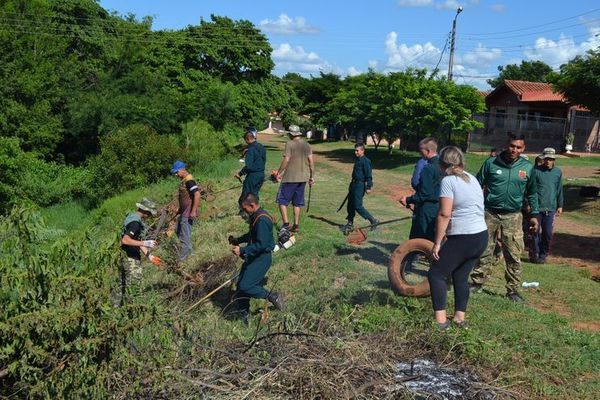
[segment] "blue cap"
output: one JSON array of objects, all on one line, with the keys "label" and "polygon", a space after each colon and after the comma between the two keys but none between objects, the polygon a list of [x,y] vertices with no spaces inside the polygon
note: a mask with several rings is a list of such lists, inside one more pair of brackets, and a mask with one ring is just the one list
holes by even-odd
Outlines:
[{"label": "blue cap", "polygon": [[173,165],[173,166],[171,170],[171,174],[175,174],[180,170],[186,168],[186,164],[181,161],[177,160]]}]

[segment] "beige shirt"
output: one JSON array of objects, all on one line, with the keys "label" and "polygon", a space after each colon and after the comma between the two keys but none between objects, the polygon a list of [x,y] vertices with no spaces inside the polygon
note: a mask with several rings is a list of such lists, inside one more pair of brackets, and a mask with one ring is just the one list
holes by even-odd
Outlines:
[{"label": "beige shirt", "polygon": [[287,142],[285,146],[284,155],[290,158],[287,168],[283,174],[282,183],[305,182],[308,180],[309,168],[309,164],[308,157],[313,154],[310,145],[302,139],[293,139]]}]

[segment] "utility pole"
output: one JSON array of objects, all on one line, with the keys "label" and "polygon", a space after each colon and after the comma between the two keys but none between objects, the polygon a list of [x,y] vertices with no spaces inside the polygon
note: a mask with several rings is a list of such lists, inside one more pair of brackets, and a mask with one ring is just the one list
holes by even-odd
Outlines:
[{"label": "utility pole", "polygon": [[458,6],[456,14],[453,20],[453,23],[451,37],[451,43],[449,61],[448,76],[448,80],[452,82],[453,76],[453,61],[454,55],[455,41],[456,23],[458,15],[463,11],[463,6]]}]

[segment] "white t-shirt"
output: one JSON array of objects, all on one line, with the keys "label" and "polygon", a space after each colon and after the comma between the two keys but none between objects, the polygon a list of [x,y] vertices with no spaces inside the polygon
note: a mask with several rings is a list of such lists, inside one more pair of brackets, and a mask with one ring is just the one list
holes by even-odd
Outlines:
[{"label": "white t-shirt", "polygon": [[452,212],[446,235],[473,234],[479,233],[487,229],[484,217],[484,199],[482,189],[475,177],[469,173],[465,172],[470,179],[468,183],[462,179],[453,175],[443,177],[440,188],[440,197],[453,198],[453,205]]}]

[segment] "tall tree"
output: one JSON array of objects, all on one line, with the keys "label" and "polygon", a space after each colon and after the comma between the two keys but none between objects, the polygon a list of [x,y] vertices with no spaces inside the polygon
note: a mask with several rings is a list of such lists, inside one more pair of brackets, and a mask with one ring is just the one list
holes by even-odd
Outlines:
[{"label": "tall tree", "polygon": [[498,87],[503,83],[505,79],[512,80],[518,80],[536,82],[547,82],[548,75],[552,73],[552,68],[547,64],[541,61],[522,61],[520,65],[515,64],[511,64],[504,66],[498,66],[499,76],[494,79],[488,79],[487,83],[494,88]]},{"label": "tall tree", "polygon": [[560,67],[560,73],[552,75],[550,79],[556,89],[565,95],[572,103],[584,106],[591,110],[595,115],[600,115],[600,50],[591,50],[584,56],[578,56]]}]

